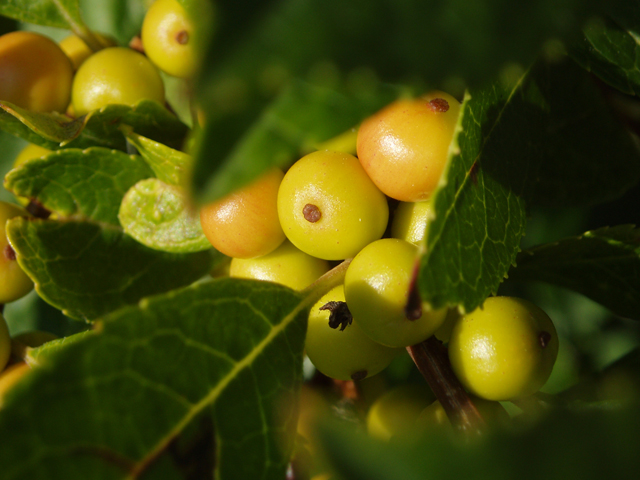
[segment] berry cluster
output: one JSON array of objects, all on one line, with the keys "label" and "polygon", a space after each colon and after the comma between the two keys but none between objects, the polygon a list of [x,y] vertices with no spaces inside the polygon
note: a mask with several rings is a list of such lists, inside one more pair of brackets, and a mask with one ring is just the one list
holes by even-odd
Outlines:
[{"label": "berry cluster", "polygon": [[0,37],[0,69],[3,73],[0,83],[0,99],[35,112],[65,112],[73,116],[79,116],[111,104],[133,105],[143,99],[154,100],[162,104],[165,100],[164,82],[158,70],[179,78],[190,78],[196,73],[196,46],[200,41],[198,33],[181,4],[176,0],[156,0],[148,10],[142,27],[141,44],[144,54],[132,48],[117,46],[115,39],[98,34],[91,34],[94,44],[92,49],[79,37],[72,35],[58,44],[49,38],[34,32],[24,31],[11,32]]},{"label": "berry cluster", "polygon": [[338,380],[361,380],[382,371],[402,349],[420,343],[440,330],[450,332],[449,353],[454,371],[468,391],[486,400],[506,400],[536,392],[549,376],[557,354],[557,337],[550,319],[535,306],[518,299],[490,297],[482,308],[461,318],[444,310],[432,310],[420,300],[415,287],[415,277],[427,223],[433,214],[430,198],[442,176],[459,115],[460,102],[446,93],[435,91],[421,98],[396,101],[364,121],[357,132],[356,154],[323,149],[302,157],[285,172],[275,168],[250,185],[201,209],[202,230],[215,248],[232,258],[229,275],[278,282],[299,290],[305,288],[330,267],[330,262],[351,259],[343,283],[322,297],[311,310],[305,347],[307,356],[320,372]]}]

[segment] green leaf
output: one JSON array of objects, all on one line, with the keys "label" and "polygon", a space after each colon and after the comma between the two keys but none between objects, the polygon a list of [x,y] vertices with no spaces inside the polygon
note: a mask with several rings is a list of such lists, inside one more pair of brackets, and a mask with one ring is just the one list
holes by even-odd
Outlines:
[{"label": "green leaf", "polygon": [[86,29],[82,21],[78,4],[78,0],[2,0],[0,3],[0,14],[24,22],[73,30],[76,29]]},{"label": "green leaf", "polygon": [[36,348],[27,347],[25,360],[32,368],[54,360],[53,360],[60,350],[67,348],[68,346],[84,339],[88,335],[92,335],[96,333],[95,330],[87,330],[69,336],[52,340]]},{"label": "green leaf", "polygon": [[145,0],[79,0],[81,11],[86,22],[94,31],[106,33],[113,36],[119,41],[120,45],[127,45],[132,38],[140,32],[140,28],[149,2]]},{"label": "green leaf", "polygon": [[[141,301],[138,306],[125,308],[104,318],[97,331],[51,355],[41,367],[35,369],[6,396],[0,421],[0,432],[12,432],[12,440],[0,449],[3,480],[45,478],[53,471],[62,478],[161,478],[165,479],[204,478],[230,479],[284,479],[292,449],[297,419],[297,396],[302,376],[302,355],[309,305],[291,289],[266,282],[227,279],[212,281]],[[187,476],[188,469],[201,472],[200,476]],[[192,460],[181,472],[185,458]]]},{"label": "green leaf", "polygon": [[126,133],[126,137],[131,144],[135,146],[139,153],[154,171],[157,178],[163,182],[170,185],[183,185],[185,182],[186,171],[192,167],[192,157],[185,153],[171,148],[162,143],[148,139],[131,131]]},{"label": "green leaf", "polygon": [[130,189],[123,199],[118,218],[125,232],[136,240],[150,248],[170,252],[193,252],[211,249],[211,244],[204,235],[201,227],[199,214],[187,200],[184,192],[181,188],[164,183],[158,179],[147,179],[139,182]]},{"label": "green leaf", "polygon": [[73,120],[59,114],[31,112],[5,102],[0,103],[0,128],[28,141],[50,149],[57,149],[63,147],[85,148],[99,146],[127,151],[126,140],[121,129],[126,125],[142,135],[177,148],[181,146],[188,132],[188,127],[155,101],[143,100],[133,107],[122,105],[110,105]]},{"label": "green leaf", "polygon": [[96,145],[126,150],[126,144],[124,136],[121,130],[121,125],[131,126],[136,133],[153,140],[159,141],[173,148],[180,148],[189,130],[187,126],[160,104],[150,100],[142,100],[132,107],[121,105],[109,105],[89,115],[83,134],[76,140],[78,144],[73,143],[69,145],[80,148]]},{"label": "green leaf", "polygon": [[360,85],[358,94],[349,95],[327,88],[296,81],[283,91],[262,114],[234,146],[230,142],[236,140],[236,123],[227,124],[225,119],[207,119],[205,133],[197,147],[195,171],[193,175],[193,183],[200,201],[205,202],[216,199],[249,182],[274,165],[286,167],[301,156],[314,150],[323,142],[357,125],[363,118],[397,97],[398,89],[376,85]]},{"label": "green leaf", "polygon": [[94,320],[125,305],[134,304],[144,297],[190,284],[205,275],[214,264],[215,258],[211,251],[183,254],[160,252],[144,246],[125,234],[118,228],[109,225],[72,221],[50,221],[37,219],[15,218],[7,223],[7,236],[16,253],[19,264],[34,281],[36,290],[43,299],[70,317],[90,320]]},{"label": "green leaf", "polygon": [[434,480],[454,478],[508,480],[516,478],[562,480],[570,479],[598,480],[604,477],[619,478],[633,478],[640,467],[637,451],[637,431],[640,426],[637,403],[630,408],[613,411],[595,411],[579,413],[564,410],[552,412],[539,421],[534,418],[510,432],[503,432],[472,439],[465,443],[432,431],[413,443],[397,442],[376,442],[362,433],[333,428],[322,435],[327,455],[336,468],[339,477],[354,480],[386,480],[399,477],[405,480]]},{"label": "green leaf", "polygon": [[140,157],[125,154],[119,151],[95,147],[86,150],[66,149],[54,152],[41,159],[31,161],[9,172],[5,178],[5,188],[18,196],[36,199],[47,209],[64,217],[73,216],[118,225],[118,213],[122,199],[127,191],[140,180],[153,176],[153,172]]},{"label": "green leaf", "polygon": [[640,320],[640,246],[640,229],[627,225],[585,232],[582,236],[563,239],[556,243],[537,246],[521,252],[517,258],[517,267],[512,268],[509,273],[509,278],[515,280],[542,281],[574,290],[609,308],[613,312],[624,317]]},{"label": "green leaf", "polygon": [[495,292],[515,259],[525,224],[525,203],[557,206],[589,205],[615,198],[637,182],[640,175],[640,159],[631,139],[614,121],[597,92],[576,66],[569,63],[557,64],[539,63],[510,87],[502,83],[490,88],[472,91],[463,109],[460,133],[452,150],[453,155],[435,196],[435,218],[427,228],[426,253],[422,261],[420,286],[423,299],[436,307],[459,305],[466,311],[473,310],[490,294]]},{"label": "green leaf", "polygon": [[598,76],[602,80],[626,94],[635,95],[640,95],[640,67],[636,60],[640,52],[640,6],[635,2],[618,2],[614,1],[606,5],[612,17],[598,17],[591,20],[584,28],[582,41],[570,46],[570,54],[582,67]]},{"label": "green leaf", "polygon": [[52,150],[56,149],[78,137],[84,128],[84,118],[73,120],[66,116],[58,113],[40,113],[27,110],[7,102],[0,102],[0,128],[5,131],[30,142]]}]

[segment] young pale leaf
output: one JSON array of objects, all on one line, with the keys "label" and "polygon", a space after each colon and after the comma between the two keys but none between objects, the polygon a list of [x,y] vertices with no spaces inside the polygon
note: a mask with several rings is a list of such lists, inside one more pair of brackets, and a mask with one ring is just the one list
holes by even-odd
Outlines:
[{"label": "young pale leaf", "polygon": [[455,478],[477,479],[490,478],[494,480],[533,479],[565,480],[569,479],[598,480],[604,477],[619,478],[634,478],[640,466],[640,459],[637,454],[637,430],[640,426],[640,417],[635,401],[633,407],[611,411],[574,412],[567,409],[545,413],[545,418],[525,418],[522,425],[511,432],[497,432],[464,442],[446,435],[441,426],[434,426],[412,443],[407,441],[385,442],[375,441],[363,433],[333,428],[322,435],[325,451],[340,477],[352,480],[386,480],[399,477],[405,480],[441,480]]},{"label": "young pale leaf", "polygon": [[134,304],[144,297],[190,284],[205,275],[213,266],[216,256],[210,251],[182,254],[168,253],[150,249],[123,233],[121,229],[108,225],[89,222],[67,221],[53,221],[36,219],[16,218],[7,223],[7,236],[16,253],[19,264],[34,281],[36,290],[45,301],[62,310],[68,316],[81,319],[94,320],[125,305]]},{"label": "young pale leaf", "polygon": [[581,236],[563,239],[556,243],[538,246],[521,252],[517,258],[517,267],[512,268],[509,273],[509,279],[542,281],[574,290],[604,305],[620,316],[640,320],[640,240],[640,229],[626,225],[586,232]]},{"label": "young pale leaf", "polygon": [[629,136],[616,124],[594,88],[575,65],[568,63],[551,65],[540,63],[509,87],[499,84],[489,89],[473,90],[463,109],[460,132],[447,170],[435,195],[435,218],[428,227],[426,249],[422,262],[421,292],[424,300],[436,307],[460,304],[465,311],[472,310],[497,288],[515,259],[525,224],[525,203],[560,206],[593,204],[614,198],[636,183],[640,174],[640,157]]},{"label": "young pale leaf", "polygon": [[211,244],[203,234],[198,213],[186,199],[182,188],[172,185],[168,185],[158,179],[150,178],[139,182],[132,187],[123,198],[118,217],[121,225],[126,233],[141,243],[152,249],[170,252],[194,252],[213,248]]},{"label": "young pale leaf", "polygon": [[[62,478],[89,478],[114,479],[153,478],[173,479],[198,478],[283,480],[294,444],[297,415],[297,395],[302,377],[302,358],[308,306],[302,296],[289,289],[272,283],[222,278],[140,301],[138,306],[124,308],[106,317],[96,331],[52,354],[7,395],[0,420],[0,431],[13,437],[0,451],[3,480],[46,478],[52,470]],[[192,461],[184,466],[185,457]],[[194,478],[194,470],[202,473]]]},{"label": "young pale leaf", "polygon": [[33,160],[9,172],[5,178],[4,187],[18,196],[35,199],[47,209],[64,217],[73,216],[118,225],[118,210],[125,194],[136,182],[153,176],[153,172],[140,157],[126,154],[116,150],[95,147],[86,150],[72,149],[65,149],[54,152],[42,159]]},{"label": "young pale leaf", "polygon": [[177,148],[183,143],[189,128],[156,101],[144,100],[132,107],[123,105],[110,105],[73,120],[58,114],[31,112],[5,102],[0,103],[0,128],[28,141],[50,149],[57,149],[62,147],[85,148],[99,146],[127,151],[127,143],[122,131],[122,125],[126,125],[138,133]]},{"label": "young pale leaf", "polygon": [[185,181],[186,171],[192,167],[192,157],[185,153],[168,147],[162,143],[148,139],[131,131],[126,133],[126,137],[133,146],[135,146],[139,153],[155,173],[155,176],[161,181],[170,185],[184,185]]},{"label": "young pale leaf", "polygon": [[297,81],[292,83],[263,111],[261,115],[239,140],[237,134],[228,130],[238,127],[235,123],[227,124],[227,119],[213,119],[205,121],[205,130],[197,149],[195,170],[192,181],[200,200],[205,202],[214,200],[249,182],[274,165],[286,167],[302,155],[314,150],[324,141],[333,137],[358,124],[362,118],[388,103],[398,95],[398,89],[379,86],[364,86],[358,95],[346,95],[331,89]]}]

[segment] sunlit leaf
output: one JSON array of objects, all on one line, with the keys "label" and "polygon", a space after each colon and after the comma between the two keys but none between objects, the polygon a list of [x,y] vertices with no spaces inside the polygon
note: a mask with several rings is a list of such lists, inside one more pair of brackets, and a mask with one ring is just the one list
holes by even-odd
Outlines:
[{"label": "sunlit leaf", "polygon": [[3,467],[3,480],[45,478],[52,471],[65,478],[123,479],[128,478],[192,478],[179,470],[185,457],[193,460],[187,471],[201,471],[200,478],[226,479],[284,479],[293,446],[303,347],[308,307],[300,296],[288,288],[263,282],[229,279],[204,283],[143,301],[107,316],[95,331],[53,353],[7,395],[0,419],[0,432],[14,432],[13,439],[0,450],[0,463]]}]

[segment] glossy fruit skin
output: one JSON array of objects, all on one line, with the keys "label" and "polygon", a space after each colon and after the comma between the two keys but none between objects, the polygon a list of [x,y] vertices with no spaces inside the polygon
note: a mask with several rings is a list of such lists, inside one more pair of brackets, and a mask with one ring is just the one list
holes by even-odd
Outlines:
[{"label": "glossy fruit skin", "polygon": [[198,40],[195,26],[180,3],[175,0],[156,0],[147,11],[142,25],[141,38],[147,56],[158,68],[170,75],[182,78],[190,78],[196,73],[198,66],[198,58],[196,47]]},{"label": "glossy fruit skin", "polygon": [[456,375],[467,390],[477,396],[489,400],[502,401],[530,395],[538,391],[544,384],[550,375],[558,353],[558,337],[551,319],[537,306],[526,300],[510,297],[490,297],[485,301],[483,306],[464,316],[454,326],[448,348],[451,365]]},{"label": "glossy fruit skin", "polygon": [[394,437],[408,436],[412,433],[416,420],[424,409],[435,400],[434,394],[426,385],[414,384],[404,384],[388,391],[376,400],[368,410],[366,419],[367,431],[372,436],[384,440],[388,440]]},{"label": "glossy fruit skin", "polygon": [[155,66],[143,55],[131,49],[122,47],[112,47],[101,50],[90,57],[82,64],[76,73],[72,88],[72,101],[75,114],[80,116],[110,104],[122,104],[132,106],[144,99],[154,100],[161,104],[165,102],[163,81]]},{"label": "glossy fruit skin", "polygon": [[[278,212],[281,225],[287,237],[297,247],[310,255],[327,260],[341,260],[354,256],[367,244],[381,237],[385,231],[388,219],[388,205],[385,197],[370,180],[355,157],[347,153],[324,150],[311,153],[300,159],[290,168],[282,182],[278,196]],[[308,207],[313,207],[318,214],[315,218],[308,213]]]},{"label": "glossy fruit skin", "polygon": [[360,328],[375,341],[391,347],[405,347],[419,343],[431,336],[442,324],[446,315],[446,309],[431,311],[424,304],[422,314],[417,320],[408,320],[405,310],[408,300],[409,288],[414,267],[418,257],[418,247],[400,239],[384,238],[371,243],[361,250],[348,267],[345,277],[345,292],[347,304],[353,316],[361,319]]},{"label": "glossy fruit skin", "polygon": [[276,249],[285,240],[285,236],[279,223],[278,218],[277,203],[278,191],[284,175],[280,169],[274,168],[252,183],[221,199],[204,206],[200,211],[200,218],[203,232],[214,248],[226,255],[235,258],[253,258],[268,254]]},{"label": "glossy fruit skin", "polygon": [[8,241],[5,228],[7,221],[11,218],[18,216],[30,216],[25,210],[16,205],[5,202],[0,202],[0,304],[8,303],[16,300],[24,296],[33,289],[33,282],[24,272],[18,263],[15,258],[15,253]]},{"label": "glossy fruit skin", "polygon": [[20,107],[37,112],[64,112],[69,104],[73,75],[73,68],[69,59],[55,42],[44,36],[36,33],[25,31],[16,31],[0,36],[0,100],[10,102]]},{"label": "glossy fruit skin", "polygon": [[391,234],[393,238],[398,238],[417,245],[424,241],[426,228],[429,221],[433,218],[435,213],[433,209],[431,201],[423,201],[421,202],[400,202],[395,210],[391,228]]},{"label": "glossy fruit skin", "polygon": [[296,290],[301,290],[308,286],[329,270],[329,262],[313,257],[296,248],[293,244],[286,240],[272,252],[260,257],[248,259],[233,258],[231,262],[229,273],[231,277],[242,278],[249,278],[274,282],[281,284]]},{"label": "glossy fruit skin", "polygon": [[[401,99],[391,104],[364,121],[360,127],[357,140],[357,155],[364,169],[381,191],[392,198],[405,202],[416,202],[428,199],[438,184],[448,158],[449,148],[459,116],[460,104],[455,98],[443,92],[435,91],[423,97],[415,99]],[[446,101],[448,108],[445,112],[439,106],[442,99]]]},{"label": "glossy fruit skin", "polygon": [[344,301],[344,286],[338,286],[321,298],[312,308],[310,312],[305,345],[306,354],[318,370],[325,375],[335,379],[344,380],[350,380],[354,376],[361,379],[374,375],[385,369],[401,350],[386,347],[371,340],[358,326],[359,320],[355,316],[353,322],[342,331],[338,328],[334,329],[328,326],[330,312],[319,308],[330,301]]},{"label": "glossy fruit skin", "polygon": [[[81,38],[75,35],[71,35],[60,41],[59,46],[68,57],[72,63],[74,70],[77,70],[82,64],[88,58],[94,53]],[[117,42],[113,38],[101,34],[95,33],[95,36],[98,41],[104,48],[113,47],[117,45]]]},{"label": "glossy fruit skin", "polygon": [[8,362],[10,358],[11,354],[11,340],[7,324],[2,314],[0,314],[0,372],[4,369]]}]

